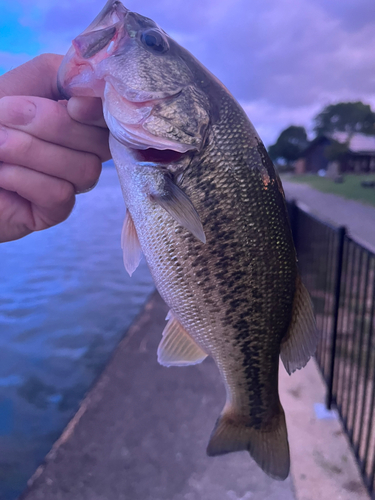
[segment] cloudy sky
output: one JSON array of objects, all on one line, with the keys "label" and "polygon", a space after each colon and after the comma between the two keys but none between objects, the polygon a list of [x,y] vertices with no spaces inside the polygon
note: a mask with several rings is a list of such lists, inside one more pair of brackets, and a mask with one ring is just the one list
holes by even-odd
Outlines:
[{"label": "cloudy sky", "polygon": [[[274,142],[281,130],[291,124],[311,126],[311,119],[325,104],[346,100],[362,100],[375,108],[375,0],[125,0],[124,6],[153,19],[181,44],[187,48],[221,80],[241,103],[267,145]],[[104,5],[104,0],[0,0],[0,74],[42,52],[66,53],[71,40],[87,26]]]}]

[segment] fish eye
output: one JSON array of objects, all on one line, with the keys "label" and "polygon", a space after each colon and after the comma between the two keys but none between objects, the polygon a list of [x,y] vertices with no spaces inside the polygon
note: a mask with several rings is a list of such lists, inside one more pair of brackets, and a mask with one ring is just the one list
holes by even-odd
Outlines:
[{"label": "fish eye", "polygon": [[141,38],[142,42],[146,45],[146,47],[156,52],[161,53],[166,52],[169,48],[168,42],[167,42],[166,38],[162,35],[160,31],[154,29],[150,29],[142,33]]}]

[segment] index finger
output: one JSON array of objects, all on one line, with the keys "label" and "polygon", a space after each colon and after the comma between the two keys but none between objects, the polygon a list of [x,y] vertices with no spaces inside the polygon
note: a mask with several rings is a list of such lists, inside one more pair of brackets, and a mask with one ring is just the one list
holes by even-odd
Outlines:
[{"label": "index finger", "polygon": [[63,58],[63,56],[55,54],[42,54],[22,65],[17,67],[1,76],[0,77],[0,97],[15,95],[30,95],[52,99],[54,100],[63,99],[57,87],[57,72]]},{"label": "index finger", "polygon": [[92,125],[86,125],[74,120],[70,117],[66,108],[59,103],[49,99],[30,96],[8,96],[0,99],[0,124],[19,130],[45,141],[72,149],[96,154],[102,161],[106,161],[110,156],[108,141],[108,130]]}]

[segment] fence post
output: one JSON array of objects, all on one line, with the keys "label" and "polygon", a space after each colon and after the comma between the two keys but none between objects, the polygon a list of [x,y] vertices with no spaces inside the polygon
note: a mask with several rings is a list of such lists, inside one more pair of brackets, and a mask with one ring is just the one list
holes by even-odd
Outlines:
[{"label": "fence post", "polygon": [[331,349],[330,370],[328,382],[328,388],[326,404],[327,408],[331,409],[333,397],[333,390],[334,374],[336,351],[338,320],[340,301],[340,292],[342,272],[343,258],[344,243],[346,232],[346,228],[342,226],[337,229],[338,238],[337,257],[335,275],[334,305],[333,316],[333,327]]}]

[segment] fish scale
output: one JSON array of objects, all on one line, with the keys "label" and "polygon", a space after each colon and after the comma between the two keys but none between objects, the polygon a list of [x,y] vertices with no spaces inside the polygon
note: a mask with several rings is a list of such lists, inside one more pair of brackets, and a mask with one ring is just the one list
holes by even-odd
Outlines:
[{"label": "fish scale", "polygon": [[201,362],[208,354],[215,360],[226,387],[226,403],[210,438],[207,451],[210,456],[246,449],[265,472],[274,478],[285,479],[289,472],[289,452],[284,412],[278,397],[278,376],[279,354],[289,373],[305,365],[316,348],[317,334],[310,298],[299,277],[290,227],[281,183],[262,143],[245,113],[225,87],[187,51],[181,47],[151,20],[128,10],[118,0],[109,0],[101,13],[67,53],[59,71],[59,86],[66,95],[95,95],[102,98],[104,115],[110,131],[110,147],[117,170],[127,210],[122,237],[125,267],[130,274],[136,269],[142,248],[158,290],[171,309],[158,351],[158,361],[165,366],[184,366]]}]

